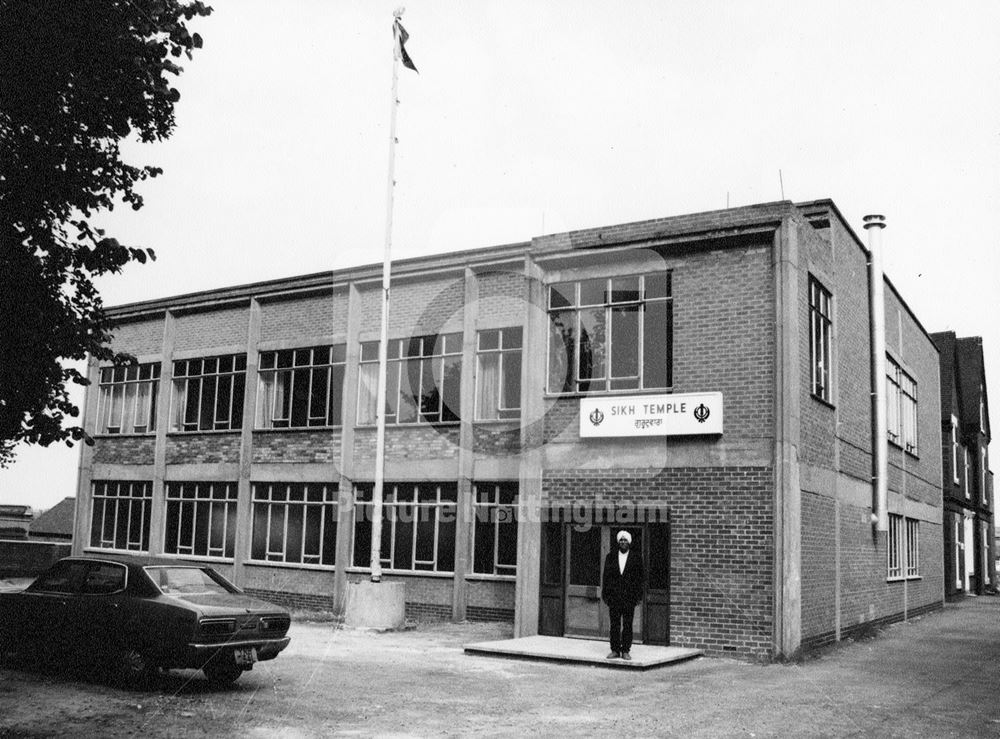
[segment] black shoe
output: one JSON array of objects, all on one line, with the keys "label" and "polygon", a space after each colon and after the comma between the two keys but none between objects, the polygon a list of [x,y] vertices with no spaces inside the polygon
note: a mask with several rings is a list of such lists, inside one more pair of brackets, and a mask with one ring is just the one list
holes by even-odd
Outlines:
[{"label": "black shoe", "polygon": [[606,659],[616,659],[620,657],[621,656],[619,652],[615,651],[611,651],[607,656]]}]

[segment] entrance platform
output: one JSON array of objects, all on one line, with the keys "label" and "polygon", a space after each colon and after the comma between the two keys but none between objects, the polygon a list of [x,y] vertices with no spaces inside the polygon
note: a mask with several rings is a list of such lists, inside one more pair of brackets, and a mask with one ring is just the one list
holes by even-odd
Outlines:
[{"label": "entrance platform", "polygon": [[701,650],[677,647],[634,644],[631,651],[632,660],[606,659],[609,649],[607,642],[597,640],[547,636],[531,636],[518,638],[469,644],[464,646],[464,651],[470,654],[520,659],[552,661],[583,664],[618,669],[645,670],[691,659],[704,654]]}]

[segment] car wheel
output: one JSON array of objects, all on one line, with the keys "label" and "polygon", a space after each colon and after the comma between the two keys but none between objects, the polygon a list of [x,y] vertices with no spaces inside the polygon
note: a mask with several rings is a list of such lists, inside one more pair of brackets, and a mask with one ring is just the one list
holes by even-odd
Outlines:
[{"label": "car wheel", "polygon": [[234,664],[219,663],[215,661],[211,661],[206,664],[202,668],[205,675],[209,682],[217,686],[224,686],[232,684],[243,672],[242,668]]},{"label": "car wheel", "polygon": [[128,686],[143,686],[149,683],[157,671],[156,665],[151,662],[146,654],[136,649],[129,648],[122,651],[119,656],[118,674],[123,683]]}]

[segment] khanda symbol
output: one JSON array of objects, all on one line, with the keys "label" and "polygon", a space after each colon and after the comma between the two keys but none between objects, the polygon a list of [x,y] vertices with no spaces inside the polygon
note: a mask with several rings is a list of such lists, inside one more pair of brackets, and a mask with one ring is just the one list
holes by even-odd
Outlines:
[{"label": "khanda symbol", "polygon": [[599,408],[595,408],[589,415],[589,419],[594,426],[598,426],[601,424],[605,417]]},{"label": "khanda symbol", "polygon": [[693,413],[695,417],[699,423],[703,423],[707,420],[710,415],[710,409],[706,405],[702,403],[697,406],[694,410]]}]

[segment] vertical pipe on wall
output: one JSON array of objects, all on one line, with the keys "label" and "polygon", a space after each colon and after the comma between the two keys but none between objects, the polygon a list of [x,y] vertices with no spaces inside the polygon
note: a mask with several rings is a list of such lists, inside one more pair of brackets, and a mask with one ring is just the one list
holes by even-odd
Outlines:
[{"label": "vertical pipe on wall", "polygon": [[880,532],[888,532],[887,487],[888,465],[886,387],[886,357],[885,334],[884,283],[882,261],[882,231],[885,227],[885,218],[881,215],[866,215],[863,220],[868,236],[870,291],[872,399],[874,420],[873,431],[873,443],[874,463],[873,478],[874,506],[872,521]]}]

